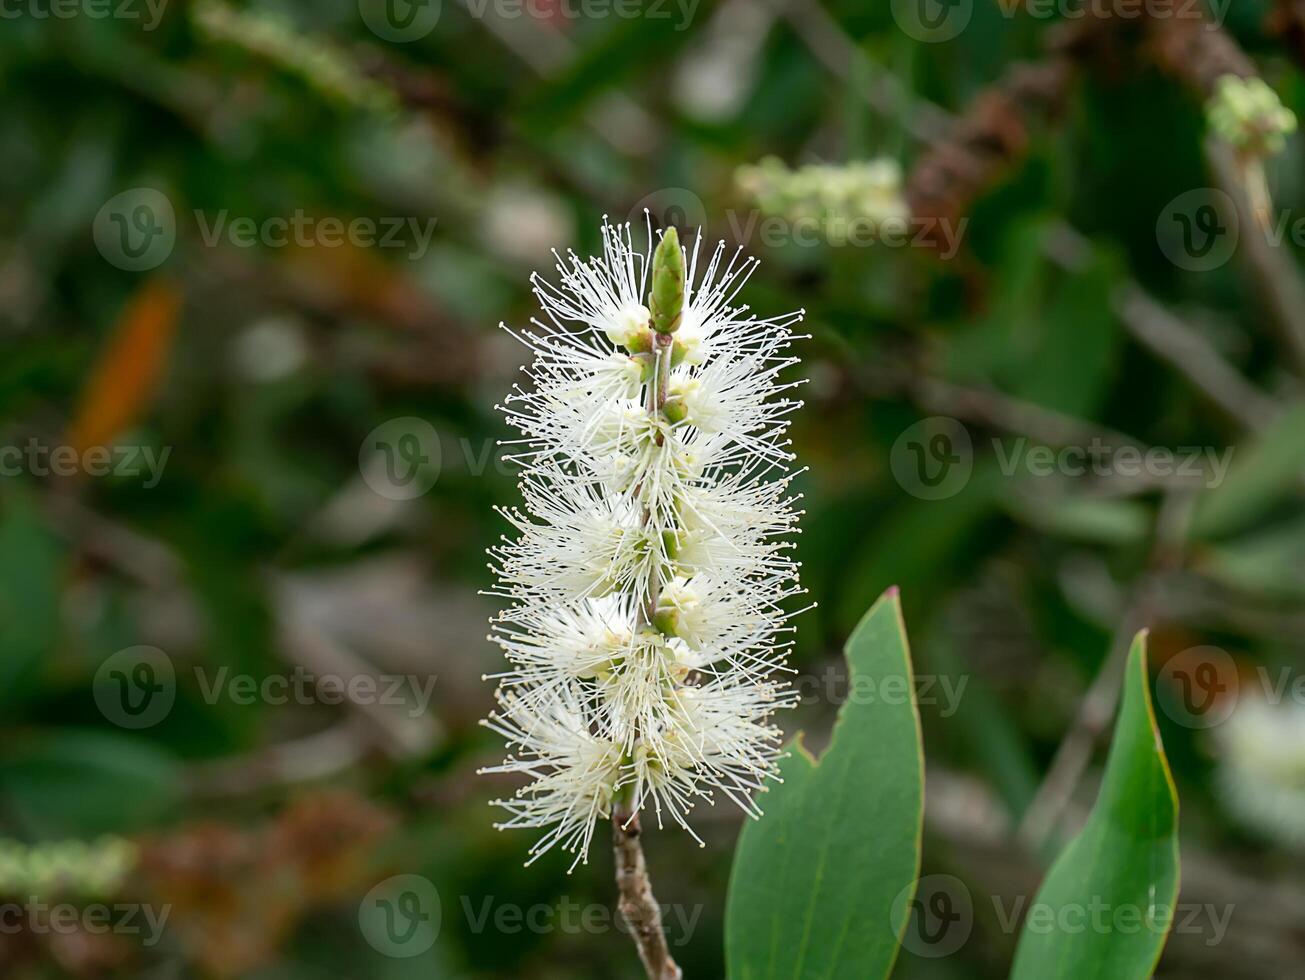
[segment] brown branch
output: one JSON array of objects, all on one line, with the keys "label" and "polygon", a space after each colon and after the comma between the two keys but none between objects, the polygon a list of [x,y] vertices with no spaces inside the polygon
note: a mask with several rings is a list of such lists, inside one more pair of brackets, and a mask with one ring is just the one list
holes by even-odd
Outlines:
[{"label": "brown branch", "polygon": [[1305,0],[1276,0],[1273,10],[1268,15],[1266,26],[1268,33],[1283,40],[1294,61],[1300,66],[1305,66]]},{"label": "brown branch", "polygon": [[1234,153],[1230,148],[1215,139],[1207,142],[1207,155],[1219,185],[1232,199],[1237,211],[1238,226],[1241,230],[1238,253],[1255,282],[1256,291],[1276,328],[1279,342],[1290,355],[1298,373],[1305,374],[1305,285],[1301,283],[1300,273],[1288,251],[1276,244],[1264,228]]},{"label": "brown branch", "polygon": [[1053,117],[1063,101],[1072,74],[1069,59],[1057,56],[1042,62],[1014,64],[999,82],[978,95],[958,122],[952,136],[935,141],[912,168],[903,192],[913,215],[940,230],[954,228],[969,211],[975,200],[1023,159],[1030,142],[1031,121]]},{"label": "brown branch", "polygon": [[1218,79],[1226,75],[1248,78],[1257,74],[1252,62],[1228,33],[1205,16],[1200,5],[1181,0],[1154,0],[1147,10],[1145,48],[1160,68],[1184,83],[1203,100],[1213,95]]},{"label": "brown branch", "polygon": [[683,973],[671,956],[663,930],[661,910],[653,893],[640,840],[641,830],[638,812],[630,810],[628,804],[617,804],[613,812],[614,851],[620,911],[638,948],[639,955],[650,980],[681,980]]}]

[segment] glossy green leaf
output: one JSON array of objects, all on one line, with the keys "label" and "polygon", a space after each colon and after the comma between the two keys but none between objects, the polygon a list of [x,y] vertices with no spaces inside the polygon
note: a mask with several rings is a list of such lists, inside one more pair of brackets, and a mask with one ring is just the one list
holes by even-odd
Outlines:
[{"label": "glossy green leaf", "polygon": [[730,980],[801,980],[815,976],[831,980],[867,980],[888,975],[896,956],[906,921],[894,921],[893,908],[909,907],[920,862],[923,795],[923,764],[919,719],[913,696],[913,676],[897,592],[894,588],[880,598],[857,626],[845,648],[853,694],[841,710],[829,747],[818,761],[809,754],[798,736],[782,766],[783,782],[762,799],[765,816],[744,826],[736,851],[727,904],[726,955]]},{"label": "glossy green leaf", "polygon": [[1011,980],[1144,980],[1152,975],[1173,921],[1178,889],[1177,797],[1157,727],[1150,696],[1144,633],[1138,634],[1130,652],[1124,682],[1122,701],[1100,794],[1086,824],[1055,861],[1026,915]]}]

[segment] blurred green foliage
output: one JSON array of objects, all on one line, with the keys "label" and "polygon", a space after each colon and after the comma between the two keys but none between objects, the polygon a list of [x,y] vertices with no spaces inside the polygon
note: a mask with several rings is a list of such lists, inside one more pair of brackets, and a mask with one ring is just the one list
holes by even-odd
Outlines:
[{"label": "blurred green foliage", "polygon": [[[838,708],[838,649],[873,598],[899,584],[920,674],[966,680],[959,704],[922,703],[930,777],[977,787],[997,812],[1001,845],[953,834],[957,818],[926,825],[925,870],[958,876],[975,896],[975,931],[961,951],[942,960],[903,954],[901,977],[1005,976],[1017,936],[994,918],[987,895],[1033,892],[1041,870],[1012,836],[1130,609],[1153,624],[1153,668],[1193,646],[1220,646],[1242,675],[1296,663],[1302,651],[1301,371],[1280,328],[1302,313],[1273,301],[1299,274],[1296,240],[1271,250],[1271,276],[1245,241],[1217,267],[1194,272],[1173,260],[1161,222],[1182,193],[1222,186],[1205,153],[1202,101],[1129,48],[1080,73],[1055,119],[1030,123],[1019,158],[972,202],[955,258],[922,248],[763,241],[761,216],[735,186],[735,171],[773,154],[791,166],[895,158],[908,174],[921,160],[920,107],[865,99],[886,69],[910,96],[960,114],[1017,60],[1041,58],[1054,23],[975,0],[966,29],[945,44],[916,41],[895,22],[892,4],[796,5],[787,16],[752,0],[635,6],[633,15],[572,16],[579,4],[442,4],[432,30],[406,44],[377,35],[349,0],[231,5],[283,25],[294,52],[198,27],[205,6],[180,1],[122,6],[136,17],[93,16],[89,0],[66,18],[42,4],[8,4],[0,34],[0,445],[8,449],[0,492],[0,834],[30,843],[115,833],[140,840],[149,861],[134,900],[176,905],[164,942],[148,949],[122,935],[80,954],[31,936],[0,941],[5,976],[498,977],[636,977],[634,952],[618,931],[476,927],[484,908],[614,904],[606,849],[569,878],[557,856],[522,869],[527,837],[494,833],[486,800],[511,789],[471,775],[499,749],[479,728],[499,654],[485,641],[484,549],[507,529],[492,507],[517,500],[494,406],[516,379],[520,354],[495,324],[528,322],[530,270],[551,271],[551,248],[594,251],[601,217],[681,216],[681,238],[729,239],[763,260],[743,299],[764,314],[805,307],[807,405],[794,424],[806,510],[799,550],[815,608],[800,617],[793,663],[812,692],[785,726],[823,734]],[[1240,883],[1299,886],[1299,845],[1272,817],[1220,794],[1220,766],[1236,766],[1205,727],[1161,713],[1192,850]],[[738,819],[722,807],[703,816],[704,850],[668,832],[647,835],[658,896],[694,918],[674,952],[690,977],[722,977],[724,895]],[[261,683],[300,669],[436,677],[434,702],[422,714],[210,695],[221,669]],[[1007,469],[1039,448],[1083,447],[1095,438],[1232,456],[1228,480],[1217,485]],[[1120,290],[1141,287],[1258,394],[1277,416],[1253,428],[1123,320]],[[68,445],[98,371],[124,415],[115,443],[169,454],[156,487],[137,473],[53,475],[24,448]],[[394,873],[424,874],[441,893],[443,926],[433,948],[412,959],[388,957],[364,940],[357,912],[370,886]],[[1261,967],[1297,963],[1298,941],[1264,908],[1247,908],[1221,945],[1175,936],[1160,976],[1262,976],[1243,952],[1261,937]],[[359,459],[369,432],[407,416],[430,423],[441,446],[438,480],[411,501],[375,492]],[[175,671],[175,704],[155,724],[124,728],[98,698],[113,656],[141,645],[163,650]],[[133,271],[96,230],[114,232],[109,202],[138,187],[162,192],[175,212],[175,244],[156,268]],[[938,415],[957,420],[972,441],[972,474],[953,494],[930,500],[911,479],[905,433]],[[1230,7],[1226,24],[1291,110],[1305,105],[1290,41],[1267,30],[1268,0]],[[1299,141],[1268,165],[1276,211],[1293,220],[1303,203]],[[162,282],[184,296],[174,332],[145,330],[131,302]],[[324,245],[329,225],[364,220],[396,230],[396,245]],[[232,222],[294,222],[311,222],[306,245],[262,233],[246,248]],[[129,363],[157,354],[161,371],[130,386],[109,352],[126,337]],[[322,791],[345,794],[367,817],[341,821],[349,805],[311,806]],[[969,795],[961,824],[979,828],[988,812]],[[1197,898],[1246,903],[1254,890]]]}]

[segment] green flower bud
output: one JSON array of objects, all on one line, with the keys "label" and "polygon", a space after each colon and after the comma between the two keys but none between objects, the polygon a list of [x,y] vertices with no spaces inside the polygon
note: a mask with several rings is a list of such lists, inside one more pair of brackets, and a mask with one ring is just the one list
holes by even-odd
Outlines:
[{"label": "green flower bud", "polygon": [[644,330],[630,334],[623,342],[631,354],[644,354],[651,353],[653,349],[653,336],[651,331]]},{"label": "green flower bud", "polygon": [[678,609],[671,607],[658,609],[654,618],[654,625],[663,636],[670,637],[676,637],[678,628],[680,615]]},{"label": "green flower bud", "polygon": [[683,254],[680,248],[676,228],[670,227],[664,233],[654,253],[652,263],[652,280],[648,307],[651,313],[654,329],[661,334],[670,334],[679,328],[683,310],[685,290],[685,274]]},{"label": "green flower bud", "polygon": [[1207,103],[1206,109],[1209,122],[1216,134],[1243,154],[1260,157],[1280,152],[1285,146],[1285,137],[1295,131],[1298,124],[1294,114],[1283,106],[1277,94],[1260,77],[1244,79],[1234,75],[1224,75],[1217,82],[1214,94]]},{"label": "green flower bud", "polygon": [[668,421],[673,424],[684,421],[688,415],[688,411],[687,406],[683,399],[676,397],[672,397],[667,400],[663,407],[663,413]]},{"label": "green flower bud", "polygon": [[643,353],[632,356],[632,360],[640,365],[641,369],[640,379],[642,383],[650,383],[653,378],[654,370],[656,366],[656,357],[651,353]]}]

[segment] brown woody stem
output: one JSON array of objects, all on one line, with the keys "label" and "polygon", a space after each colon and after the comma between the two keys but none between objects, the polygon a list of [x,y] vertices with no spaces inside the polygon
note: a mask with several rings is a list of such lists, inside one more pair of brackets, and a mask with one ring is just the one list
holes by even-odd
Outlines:
[{"label": "brown woody stem", "polygon": [[629,809],[627,804],[618,803],[613,812],[614,851],[620,912],[629,929],[650,980],[681,980],[683,973],[671,956],[662,926],[662,913],[653,893],[640,840],[641,832],[639,814]]}]

